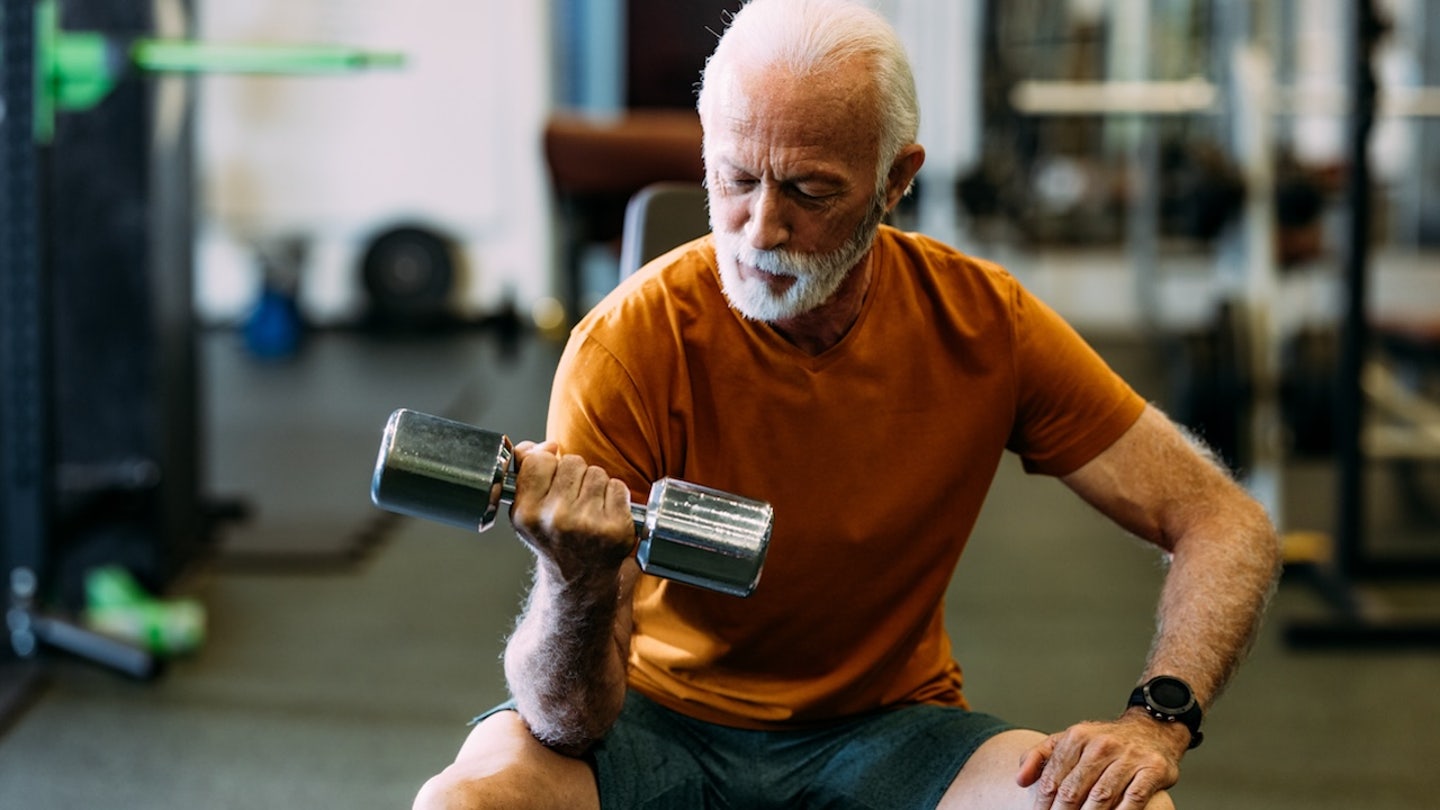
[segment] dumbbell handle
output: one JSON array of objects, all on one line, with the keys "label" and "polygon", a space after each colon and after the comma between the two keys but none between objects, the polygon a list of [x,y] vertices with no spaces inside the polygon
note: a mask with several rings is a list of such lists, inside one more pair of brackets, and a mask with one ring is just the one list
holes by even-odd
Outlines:
[{"label": "dumbbell handle", "polygon": [[[517,483],[517,476],[513,470],[507,470],[501,485],[499,498],[500,502],[507,505],[512,504],[515,498]],[[647,505],[632,502],[628,504],[635,529],[638,534],[644,531],[647,519]]]}]

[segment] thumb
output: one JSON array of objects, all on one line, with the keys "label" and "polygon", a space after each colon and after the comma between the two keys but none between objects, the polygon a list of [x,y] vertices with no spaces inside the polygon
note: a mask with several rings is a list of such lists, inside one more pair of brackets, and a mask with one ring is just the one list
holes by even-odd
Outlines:
[{"label": "thumb", "polygon": [[1039,779],[1047,763],[1054,752],[1055,742],[1051,736],[1047,738],[1026,752],[1021,759],[1017,776],[1017,783],[1021,788],[1026,788],[1036,783]]}]

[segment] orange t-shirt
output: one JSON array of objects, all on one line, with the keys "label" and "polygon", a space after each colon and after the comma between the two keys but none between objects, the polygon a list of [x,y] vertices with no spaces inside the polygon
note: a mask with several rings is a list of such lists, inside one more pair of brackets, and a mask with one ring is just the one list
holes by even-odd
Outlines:
[{"label": "orange t-shirt", "polygon": [[1058,476],[1073,471],[1107,447],[1137,419],[1145,403],[1056,315],[1003,270],[924,237],[883,226],[875,244],[873,280],[856,323],[841,341],[819,356],[807,356],[764,325],[738,316],[723,296],[709,236],[675,249],[628,279],[576,326],[556,374],[547,437],[623,479],[642,502],[653,479],[671,476],[770,502],[775,510],[774,530],[763,575],[752,597],[740,599],[645,575],[636,589],[629,685],[664,706],[709,722],[756,729],[800,727],[907,703],[925,702],[964,706],[961,672],[943,624],[943,597],[1004,450],[1018,453],[1029,471]]}]

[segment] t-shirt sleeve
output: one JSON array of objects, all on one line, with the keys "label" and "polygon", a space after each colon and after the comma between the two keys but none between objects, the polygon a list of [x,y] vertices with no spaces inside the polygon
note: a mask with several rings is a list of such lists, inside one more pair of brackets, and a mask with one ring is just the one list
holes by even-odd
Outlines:
[{"label": "t-shirt sleeve", "polygon": [[624,363],[602,343],[585,333],[575,333],[570,339],[560,361],[553,381],[547,421],[547,438],[558,442],[564,452],[577,454],[627,483],[635,497],[644,498],[652,481],[659,477],[659,441],[636,380]]},{"label": "t-shirt sleeve", "polygon": [[1058,476],[1073,472],[1107,448],[1136,422],[1146,403],[1054,310],[1016,284],[1012,300],[1015,376],[1017,383],[1017,420],[1006,447],[1021,456],[1027,472]]}]

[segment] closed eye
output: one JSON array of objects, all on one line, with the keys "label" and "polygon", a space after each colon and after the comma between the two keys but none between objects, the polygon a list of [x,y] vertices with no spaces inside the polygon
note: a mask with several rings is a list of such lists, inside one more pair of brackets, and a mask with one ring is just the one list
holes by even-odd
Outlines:
[{"label": "closed eye", "polygon": [[737,193],[747,191],[753,189],[759,182],[754,178],[748,177],[723,177],[718,180],[722,190],[728,193]]},{"label": "closed eye", "polygon": [[819,205],[836,196],[838,192],[828,188],[807,187],[802,185],[794,185],[789,188],[790,195],[802,204],[813,205]]}]

